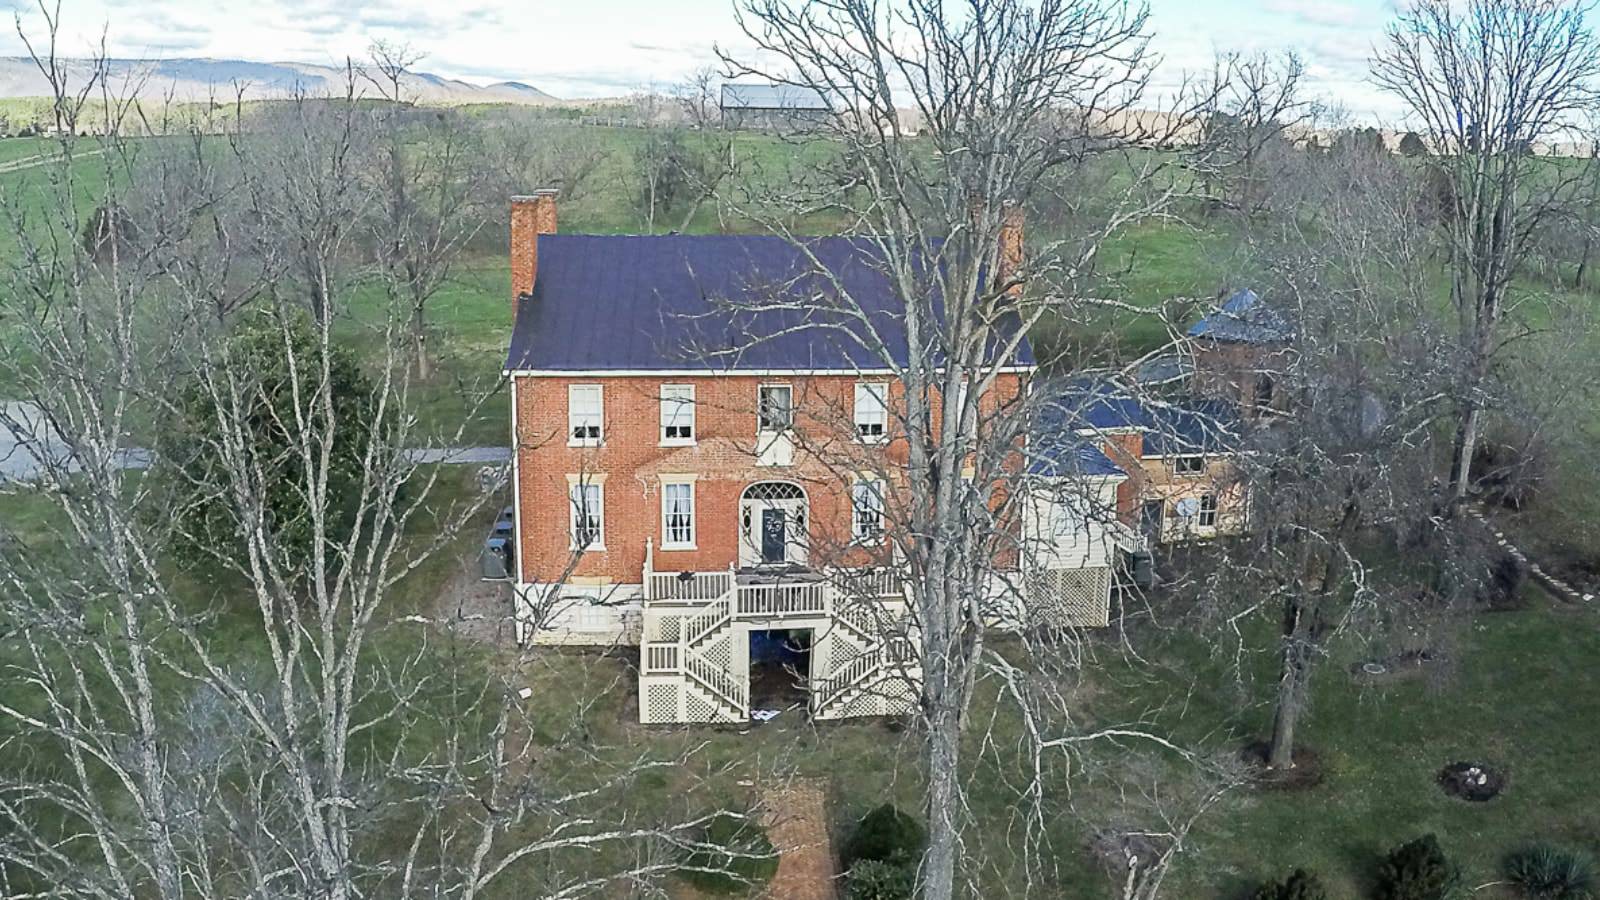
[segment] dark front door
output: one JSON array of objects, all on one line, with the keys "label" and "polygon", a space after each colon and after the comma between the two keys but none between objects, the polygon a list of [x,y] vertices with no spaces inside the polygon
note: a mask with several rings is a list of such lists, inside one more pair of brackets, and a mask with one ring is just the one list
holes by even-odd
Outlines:
[{"label": "dark front door", "polygon": [[783,563],[786,558],[787,517],[785,509],[767,508],[761,511],[761,558],[763,563]]},{"label": "dark front door", "polygon": [[1155,501],[1146,501],[1141,508],[1140,530],[1152,542],[1160,541],[1164,506],[1164,501],[1157,500]]}]

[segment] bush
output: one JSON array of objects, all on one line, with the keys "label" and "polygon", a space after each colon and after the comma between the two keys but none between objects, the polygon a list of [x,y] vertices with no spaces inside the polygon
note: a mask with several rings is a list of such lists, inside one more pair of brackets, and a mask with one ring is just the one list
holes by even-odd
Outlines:
[{"label": "bush", "polygon": [[1528,577],[1528,566],[1524,560],[1508,552],[1502,554],[1490,567],[1488,582],[1485,586],[1488,604],[1494,609],[1518,609],[1525,605],[1522,592]]},{"label": "bush", "polygon": [[844,846],[841,860],[846,870],[852,870],[858,861],[866,860],[913,865],[918,864],[926,845],[927,837],[924,827],[913,817],[899,810],[891,804],[885,804],[868,813],[860,822]]},{"label": "bush", "polygon": [[1378,870],[1376,900],[1445,900],[1453,896],[1459,885],[1459,871],[1446,857],[1433,833],[1395,848],[1389,853]]},{"label": "bush", "polygon": [[[175,550],[183,563],[197,564],[242,554],[250,511],[242,514],[231,489],[238,478],[246,481],[245,489],[259,500],[272,551],[302,561],[327,550],[318,544],[313,523],[316,512],[324,516],[326,540],[343,543],[356,527],[366,469],[365,456],[374,438],[383,436],[390,420],[379,421],[372,383],[348,348],[336,345],[329,350],[329,390],[333,418],[329,419],[320,401],[307,400],[321,367],[320,335],[308,314],[293,310],[276,316],[266,312],[244,319],[227,339],[228,362],[240,383],[243,410],[220,410],[205,383],[197,378],[176,397],[182,418],[158,439],[157,467],[169,494],[168,508],[176,530]],[[299,448],[303,433],[296,423],[298,403],[309,439],[316,442],[331,431],[331,451],[326,472],[306,471]],[[243,473],[230,471],[218,450],[228,439],[226,425],[237,421],[247,431],[242,437],[252,468]],[[314,510],[308,483],[326,474],[326,506]],[[291,372],[299,372],[298,387]]]},{"label": "bush", "polygon": [[1594,879],[1590,860],[1583,854],[1546,844],[1536,844],[1510,853],[1504,861],[1505,876],[1526,896],[1538,900],[1593,900]]},{"label": "bush", "polygon": [[1284,882],[1266,882],[1255,893],[1254,900],[1327,900],[1328,894],[1315,873],[1302,869],[1296,869]]},{"label": "bush", "polygon": [[847,900],[912,900],[915,886],[915,865],[911,863],[894,863],[868,859],[863,859],[850,868],[846,876],[845,883]]},{"label": "bush", "polygon": [[679,869],[679,876],[704,892],[727,894],[746,891],[751,887],[764,884],[771,879],[778,866],[778,856],[763,827],[745,817],[721,813],[709,821],[693,849],[685,855]]}]

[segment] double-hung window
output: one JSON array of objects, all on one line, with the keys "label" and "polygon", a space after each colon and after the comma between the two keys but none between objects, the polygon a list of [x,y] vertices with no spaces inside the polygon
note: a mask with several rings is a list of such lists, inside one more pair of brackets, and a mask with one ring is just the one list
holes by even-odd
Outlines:
[{"label": "double-hung window", "polygon": [[695,439],[695,410],[694,385],[667,384],[661,386],[660,399],[660,421],[661,433],[660,440],[663,445],[682,444],[693,444]]},{"label": "double-hung window", "polygon": [[601,385],[574,384],[569,386],[569,446],[598,446],[602,440],[603,398]]},{"label": "double-hung window", "polygon": [[1218,498],[1213,494],[1204,494],[1199,499],[1197,524],[1201,527],[1212,528],[1217,525],[1218,515]]},{"label": "double-hung window", "polygon": [[856,541],[867,542],[875,542],[881,538],[883,530],[884,503],[883,482],[877,479],[863,478],[855,481],[852,487],[852,536]]},{"label": "double-hung window", "polygon": [[1185,476],[1196,476],[1204,473],[1205,468],[1203,456],[1196,455],[1176,456],[1173,462],[1174,474]]},{"label": "double-hung window", "polygon": [[694,483],[690,481],[666,482],[662,485],[663,549],[692,549],[695,543],[694,502]]},{"label": "double-hung window", "polygon": [[793,404],[792,387],[788,385],[761,385],[758,391],[758,427],[761,432],[785,432],[791,430],[793,423]]},{"label": "double-hung window", "polygon": [[577,481],[570,485],[571,541],[575,550],[604,550],[603,485],[595,482]]},{"label": "double-hung window", "polygon": [[855,384],[854,411],[854,421],[858,438],[867,444],[885,440],[887,426],[886,384],[881,383],[863,383]]}]

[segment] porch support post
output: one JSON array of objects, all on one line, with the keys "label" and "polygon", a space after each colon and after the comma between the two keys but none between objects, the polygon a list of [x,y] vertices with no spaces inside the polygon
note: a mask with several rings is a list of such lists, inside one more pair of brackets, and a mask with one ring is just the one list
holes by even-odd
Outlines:
[{"label": "porch support post", "polygon": [[643,594],[646,601],[653,600],[653,538],[647,538],[646,542],[643,573]]}]

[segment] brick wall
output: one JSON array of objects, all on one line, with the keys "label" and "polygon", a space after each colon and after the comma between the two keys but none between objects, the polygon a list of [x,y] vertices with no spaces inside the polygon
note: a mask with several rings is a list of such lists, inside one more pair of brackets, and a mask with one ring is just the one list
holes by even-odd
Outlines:
[{"label": "brick wall", "polygon": [[[1281,344],[1267,345],[1198,340],[1194,344],[1195,373],[1194,380],[1196,389],[1203,395],[1236,401],[1246,416],[1252,416],[1264,411],[1285,412],[1289,404],[1288,388],[1283,382],[1289,363],[1289,348]],[[1263,405],[1257,395],[1262,375],[1273,381],[1273,395]]]},{"label": "brick wall", "polygon": [[[738,560],[741,495],[751,483],[784,480],[802,486],[808,501],[808,542],[811,563],[866,564],[876,561],[859,548],[850,547],[850,486],[859,472],[893,477],[904,469],[905,442],[893,439],[894,414],[889,415],[890,441],[865,446],[854,439],[854,391],[858,378],[852,374],[782,377],[692,376],[516,377],[519,537],[524,580],[549,583],[567,577],[573,584],[638,583],[644,564],[646,539],[654,540],[656,571],[721,570]],[[793,387],[797,439],[793,466],[762,466],[756,460],[758,386],[782,383]],[[603,485],[604,548],[585,552],[571,571],[569,475]],[[661,476],[692,476],[695,480],[695,549],[662,551]],[[603,392],[603,446],[568,446],[568,386],[599,383]],[[694,385],[696,443],[692,446],[662,446],[660,430],[660,385]],[[1011,375],[983,402],[990,408],[1017,397],[1021,379]],[[890,408],[901,405],[898,384],[891,383]]]}]

